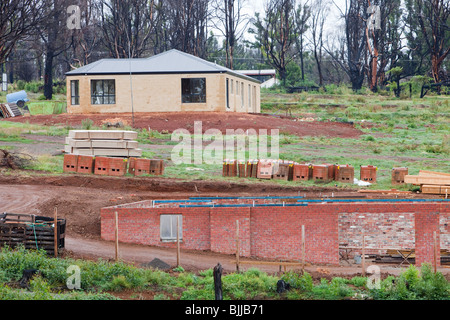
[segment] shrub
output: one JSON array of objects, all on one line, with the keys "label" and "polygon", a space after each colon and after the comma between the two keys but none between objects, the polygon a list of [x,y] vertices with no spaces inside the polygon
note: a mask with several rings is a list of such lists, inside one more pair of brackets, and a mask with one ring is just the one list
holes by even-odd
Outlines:
[{"label": "shrub", "polygon": [[304,292],[311,292],[313,288],[313,280],[310,274],[306,272],[302,275],[291,271],[284,274],[283,273],[282,280],[283,280],[288,283],[292,287],[300,290]]},{"label": "shrub", "polygon": [[82,120],[82,128],[85,130],[90,130],[92,127],[94,123],[92,119],[87,118],[87,119]]}]

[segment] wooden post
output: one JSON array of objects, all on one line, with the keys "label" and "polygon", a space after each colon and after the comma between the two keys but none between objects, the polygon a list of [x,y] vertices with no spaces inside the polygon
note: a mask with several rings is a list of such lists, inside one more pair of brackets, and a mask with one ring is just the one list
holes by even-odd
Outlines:
[{"label": "wooden post", "polygon": [[239,271],[239,255],[240,257],[239,250],[239,220],[236,220],[236,269],[238,273]]},{"label": "wooden post", "polygon": [[438,272],[437,271],[437,251],[436,253],[437,247],[437,235],[435,230],[433,233],[434,244],[433,245],[433,254],[434,260],[433,258],[434,273]]},{"label": "wooden post", "polygon": [[301,228],[302,236],[302,273],[304,273],[305,263],[305,231],[305,227],[306,226],[302,225],[302,230]]},{"label": "wooden post", "polygon": [[115,215],[115,260],[118,261],[119,257],[119,247],[118,230],[118,213],[116,210]]},{"label": "wooden post", "polygon": [[365,276],[365,236],[363,231],[362,236],[362,276]]},{"label": "wooden post", "polygon": [[55,259],[58,255],[58,235],[57,212],[57,207],[55,207],[54,212],[54,253]]},{"label": "wooden post", "polygon": [[222,291],[222,283],[221,278],[223,269],[220,263],[218,263],[214,269],[213,275],[214,277],[215,296],[215,300],[223,300]]},{"label": "wooden post", "polygon": [[177,233],[176,231],[177,237],[177,266],[180,266],[180,247],[179,230],[179,216],[177,216],[177,225],[176,223],[177,229]]}]

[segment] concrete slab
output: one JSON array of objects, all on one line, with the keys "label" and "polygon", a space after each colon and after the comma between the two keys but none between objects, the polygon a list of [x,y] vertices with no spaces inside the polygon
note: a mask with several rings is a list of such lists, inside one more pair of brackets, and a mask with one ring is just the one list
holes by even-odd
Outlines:
[{"label": "concrete slab", "polygon": [[84,139],[88,140],[92,139],[101,140],[136,140],[138,135],[137,132],[133,131],[109,130],[70,130],[68,138],[79,139]]}]

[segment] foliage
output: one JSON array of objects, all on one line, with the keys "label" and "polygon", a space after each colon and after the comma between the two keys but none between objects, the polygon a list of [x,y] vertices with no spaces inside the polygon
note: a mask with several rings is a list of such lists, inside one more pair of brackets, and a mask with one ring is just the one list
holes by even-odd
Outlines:
[{"label": "foliage", "polygon": [[[0,300],[10,299],[27,300],[106,300],[117,299],[111,293],[117,293],[126,290],[133,290],[137,291],[150,290],[155,292],[155,299],[166,299],[170,296],[176,297],[175,291],[182,290],[180,300],[214,300],[214,282],[212,269],[201,271],[195,274],[180,269],[175,275],[158,270],[138,268],[123,262],[108,262],[101,259],[97,261],[51,258],[43,251],[27,250],[22,247],[12,249],[5,247],[0,250]],[[440,272],[434,273],[429,265],[423,265],[420,271],[412,265],[397,277],[390,276],[381,281],[379,290],[366,288],[367,278],[358,276],[350,279],[336,277],[330,280],[322,279],[316,283],[308,272],[300,273],[290,271],[283,274],[280,278],[252,268],[244,272],[224,274],[222,278],[223,295],[225,300],[276,299],[300,299],[333,300],[362,297],[373,299],[390,300],[448,300],[450,296],[450,284]],[[81,273],[81,290],[67,290],[65,286],[68,277],[67,268],[74,265],[79,266]],[[14,283],[20,280],[24,269],[38,269],[41,273],[30,280],[29,289],[15,289]],[[290,289],[281,295],[276,292],[277,283],[280,279],[290,284]]]}]

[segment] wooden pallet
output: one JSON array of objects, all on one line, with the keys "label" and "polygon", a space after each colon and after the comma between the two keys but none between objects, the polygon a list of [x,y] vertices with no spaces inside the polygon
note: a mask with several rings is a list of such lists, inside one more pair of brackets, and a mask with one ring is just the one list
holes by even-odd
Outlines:
[{"label": "wooden pallet", "polygon": [[[0,215],[0,246],[7,246],[13,248],[22,245],[27,249],[43,249],[49,254],[53,255],[55,252],[55,235],[54,220],[51,218],[32,215],[7,213],[5,213]],[[65,237],[66,219],[58,219],[56,231],[57,233],[57,244],[58,252],[64,249],[65,245]]]}]

